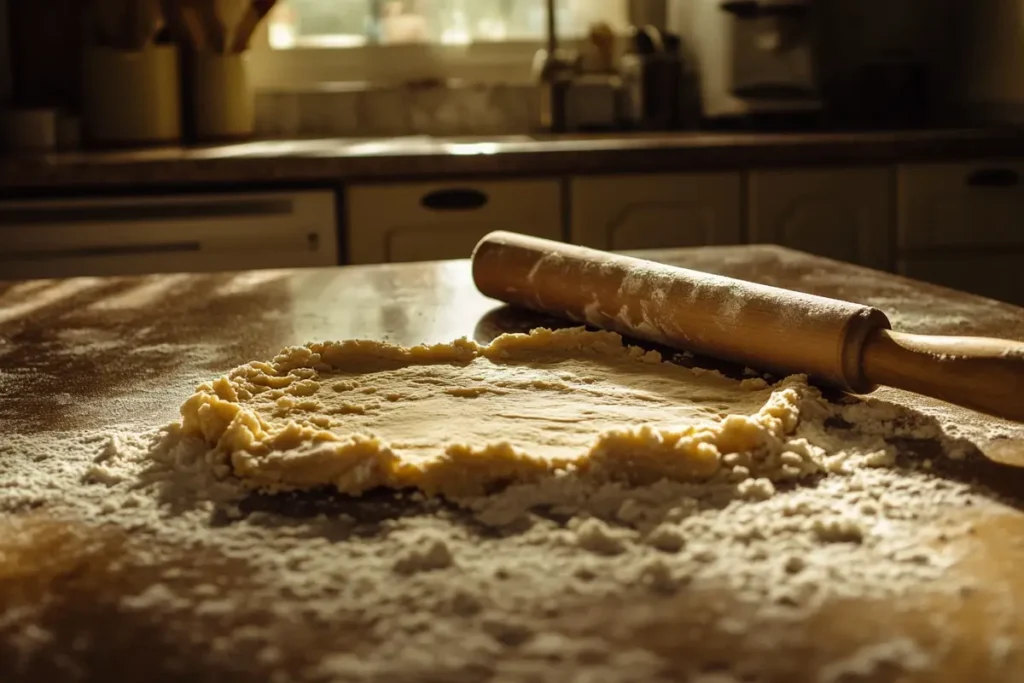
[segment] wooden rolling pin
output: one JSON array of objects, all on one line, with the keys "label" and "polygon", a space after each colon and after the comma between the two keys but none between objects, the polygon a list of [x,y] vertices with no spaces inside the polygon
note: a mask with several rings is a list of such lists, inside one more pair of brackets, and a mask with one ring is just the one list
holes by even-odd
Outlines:
[{"label": "wooden rolling pin", "polygon": [[907,390],[1008,419],[1024,421],[1024,343],[990,338],[912,335],[893,331],[885,314],[875,308],[507,232],[493,232],[476,246],[472,259],[473,278],[481,293],[499,300],[673,347],[781,374],[800,373],[848,391],[867,394],[882,384]]}]

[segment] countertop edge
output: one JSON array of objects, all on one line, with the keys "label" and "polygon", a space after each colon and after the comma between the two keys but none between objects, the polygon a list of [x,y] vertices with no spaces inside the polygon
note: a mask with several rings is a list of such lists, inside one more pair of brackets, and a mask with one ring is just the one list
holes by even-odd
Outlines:
[{"label": "countertop edge", "polygon": [[440,176],[534,176],[678,172],[820,165],[869,165],[990,159],[997,160],[1024,157],[1024,127],[895,132],[814,134],[685,134],[641,137],[541,138],[526,141],[438,139],[408,141],[398,138],[375,143],[336,139],[262,141],[204,148],[168,148],[136,151],[67,153],[0,158],[0,192],[9,196],[20,190],[120,186],[187,185],[194,184],[285,183],[330,184],[388,180],[428,179]]}]

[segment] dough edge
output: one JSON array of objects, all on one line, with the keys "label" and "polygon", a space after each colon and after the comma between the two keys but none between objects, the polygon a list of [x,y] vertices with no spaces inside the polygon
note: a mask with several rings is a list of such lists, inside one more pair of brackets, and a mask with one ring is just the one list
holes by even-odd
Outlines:
[{"label": "dough edge", "polygon": [[[337,433],[291,421],[283,426],[273,426],[244,401],[248,396],[242,386],[254,381],[268,387],[293,372],[357,369],[367,362],[403,364],[465,364],[482,357],[497,363],[509,360],[550,360],[593,357],[628,359],[638,363],[666,363],[658,352],[626,345],[618,333],[577,328],[554,330],[538,328],[526,334],[504,334],[486,346],[464,338],[448,343],[405,347],[385,342],[362,340],[311,343],[284,349],[270,362],[257,361],[242,365],[217,380],[200,385],[181,407],[181,434],[202,440],[210,449],[207,459],[221,476],[236,475],[247,487],[269,493],[332,486],[342,493],[358,495],[375,488],[417,489],[430,496],[479,496],[499,486],[568,474],[622,481],[637,485],[662,480],[697,482],[731,474],[723,465],[723,455],[759,451],[772,458],[786,450],[803,413],[816,407],[825,412],[821,397],[799,374],[776,383],[764,405],[754,414],[729,416],[668,429],[645,425],[596,432],[591,447],[573,458],[538,458],[502,439],[487,444],[453,443],[446,446],[442,455],[425,463],[406,462],[377,434]],[[750,390],[766,388],[762,379],[736,381]],[[818,470],[819,464],[806,452],[803,473]]]}]

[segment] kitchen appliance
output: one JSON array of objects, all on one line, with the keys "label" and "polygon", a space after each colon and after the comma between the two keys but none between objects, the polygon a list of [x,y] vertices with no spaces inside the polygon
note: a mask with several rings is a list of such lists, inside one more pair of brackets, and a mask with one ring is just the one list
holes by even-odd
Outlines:
[{"label": "kitchen appliance", "polygon": [[705,117],[712,118],[765,114],[805,113],[820,110],[821,104],[816,74],[812,34],[813,0],[677,0],[670,5],[669,26],[680,33],[693,51],[700,75],[703,112]]},{"label": "kitchen appliance", "polygon": [[[962,41],[972,32],[970,16],[1002,3],[949,0],[887,0],[883,11],[873,4],[857,0],[828,0],[817,7],[816,26],[820,36],[817,58],[823,98],[831,120],[841,127],[879,129],[912,128],[960,124],[953,97],[957,74],[984,49],[998,41],[993,31],[985,31],[977,45],[969,46]],[[1011,25],[1017,18],[1005,22]]]},{"label": "kitchen appliance", "polygon": [[16,279],[147,274],[166,272],[201,272],[269,268],[330,266],[338,264],[337,220],[334,191],[326,190],[121,198],[13,201],[0,201],[0,279]]},{"label": "kitchen appliance", "polygon": [[848,391],[865,394],[885,384],[1012,420],[1024,420],[1024,403],[1020,399],[1020,388],[1024,383],[1024,342],[991,338],[932,336],[894,332],[885,313],[872,307],[801,293],[514,233],[498,232],[486,235],[473,252],[472,271],[475,284],[484,295],[513,304],[688,351],[782,374],[805,374]]},{"label": "kitchen appliance", "polygon": [[622,78],[613,74],[581,74],[572,78],[568,85],[565,95],[565,128],[566,132],[589,131],[607,131],[619,128],[621,117],[621,95],[623,88]]},{"label": "kitchen appliance", "polygon": [[625,123],[629,128],[641,130],[669,130],[697,127],[698,122],[694,110],[696,83],[691,64],[685,57],[682,41],[678,35],[662,31],[651,25],[633,27],[626,50],[620,61],[620,71],[624,82],[621,108]]},{"label": "kitchen appliance", "polygon": [[623,84],[617,68],[615,57],[615,34],[607,23],[599,22],[592,25],[587,38],[581,46],[576,63],[577,73],[572,74],[565,93],[565,127],[566,131],[611,130],[618,128],[620,123],[620,103]]}]

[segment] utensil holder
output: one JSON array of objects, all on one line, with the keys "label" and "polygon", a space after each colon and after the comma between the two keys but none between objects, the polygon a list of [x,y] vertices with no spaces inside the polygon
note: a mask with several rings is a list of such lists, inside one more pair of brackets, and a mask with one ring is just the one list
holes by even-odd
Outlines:
[{"label": "utensil holder", "polygon": [[192,56],[192,115],[196,139],[202,141],[226,141],[250,138],[255,130],[254,96],[249,77],[248,55],[241,53],[224,54],[209,52],[200,52]]},{"label": "utensil holder", "polygon": [[128,51],[96,46],[87,48],[84,55],[83,130],[86,140],[94,146],[140,146],[178,143],[181,138],[180,84],[177,47],[172,45],[148,45],[140,51]]}]

